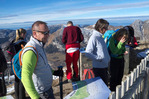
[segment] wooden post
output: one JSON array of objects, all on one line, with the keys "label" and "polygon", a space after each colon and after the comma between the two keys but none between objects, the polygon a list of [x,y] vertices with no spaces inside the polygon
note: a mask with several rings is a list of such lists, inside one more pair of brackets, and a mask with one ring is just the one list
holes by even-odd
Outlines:
[{"label": "wooden post", "polygon": [[110,99],[116,99],[116,95],[115,92],[111,92],[109,98]]},{"label": "wooden post", "polygon": [[118,85],[116,88],[116,99],[121,99],[121,85]]},{"label": "wooden post", "polygon": [[82,53],[80,53],[79,64],[80,62],[79,66],[80,64],[80,80],[82,80]]},{"label": "wooden post", "polygon": [[125,62],[124,69],[124,75],[127,75],[129,73],[129,69],[130,59],[129,60],[130,56],[131,52],[130,54],[130,48],[128,47],[126,47],[126,51],[128,51],[128,54],[126,55],[124,55]]}]

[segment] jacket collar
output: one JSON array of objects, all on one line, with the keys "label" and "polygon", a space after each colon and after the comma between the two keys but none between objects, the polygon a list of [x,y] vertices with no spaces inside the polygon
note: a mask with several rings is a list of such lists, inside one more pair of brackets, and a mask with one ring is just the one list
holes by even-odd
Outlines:
[{"label": "jacket collar", "polygon": [[102,36],[103,34],[97,31],[98,30],[93,30],[93,34],[98,36]]},{"label": "jacket collar", "polygon": [[30,40],[32,40],[39,45],[39,46],[44,47],[44,44],[38,40],[36,39],[32,36],[31,36]]}]

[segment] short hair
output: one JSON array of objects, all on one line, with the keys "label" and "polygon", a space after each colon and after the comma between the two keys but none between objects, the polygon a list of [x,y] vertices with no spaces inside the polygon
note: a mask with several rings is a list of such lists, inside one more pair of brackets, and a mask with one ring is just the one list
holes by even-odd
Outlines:
[{"label": "short hair", "polygon": [[43,24],[48,27],[46,22],[41,21],[37,21],[33,23],[32,27],[32,31],[33,31],[35,27],[39,27],[40,24]]},{"label": "short hair", "polygon": [[96,22],[95,26],[95,30],[99,31],[100,28],[102,31],[103,28],[107,28],[109,24],[109,22],[103,19],[100,19]]},{"label": "short hair", "polygon": [[118,40],[118,38],[123,36],[126,35],[128,37],[126,41],[127,41],[129,37],[128,38],[129,34],[127,30],[122,28],[123,29],[119,29],[114,35],[114,39]]},{"label": "short hair", "polygon": [[72,21],[68,21],[67,24],[72,24],[73,26],[73,22]]}]

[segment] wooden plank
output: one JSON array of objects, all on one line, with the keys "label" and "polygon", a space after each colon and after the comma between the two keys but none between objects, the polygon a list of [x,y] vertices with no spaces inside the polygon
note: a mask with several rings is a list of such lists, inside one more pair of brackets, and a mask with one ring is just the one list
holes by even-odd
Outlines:
[{"label": "wooden plank", "polygon": [[121,99],[121,85],[118,85],[116,88],[116,99]]},{"label": "wooden plank", "polygon": [[141,82],[138,86],[138,98],[140,99],[141,97]]},{"label": "wooden plank", "polygon": [[130,57],[131,53],[130,52],[130,48],[128,47],[126,47],[126,52],[127,50],[129,54],[125,55],[124,56],[125,62],[124,66],[125,64],[124,69],[124,75],[127,75],[129,72],[130,61]]},{"label": "wooden plank", "polygon": [[147,61],[147,57],[146,56],[144,60],[145,62],[145,71],[146,69]]},{"label": "wooden plank", "polygon": [[127,77],[127,84],[126,91],[128,91],[131,83],[131,75],[130,73]]},{"label": "wooden plank", "polygon": [[139,77],[139,73],[140,69],[139,70],[139,65],[137,65],[136,72],[137,79]]},{"label": "wooden plank", "polygon": [[83,73],[82,68],[82,53],[80,53],[80,58],[79,58],[80,60],[79,64],[80,62],[80,80],[82,80],[82,75],[83,77],[82,71]]},{"label": "wooden plank", "polygon": [[140,71],[140,65],[137,65],[138,72],[137,77],[141,74]]},{"label": "wooden plank", "polygon": [[142,63],[140,63],[140,75],[142,72]]},{"label": "wooden plank", "polygon": [[134,74],[135,73],[131,72],[131,81],[130,86],[132,86],[134,79]]},{"label": "wooden plank", "polygon": [[121,96],[122,97],[123,97],[125,92],[126,92],[127,84],[127,79],[123,81],[122,82],[121,86],[122,88],[121,93],[122,91]]},{"label": "wooden plank", "polygon": [[133,71],[134,75],[133,82],[135,82],[137,77],[136,76],[136,67]]},{"label": "wooden plank", "polygon": [[109,98],[110,99],[116,99],[116,95],[115,92],[111,92]]},{"label": "wooden plank", "polygon": [[141,62],[142,66],[142,70],[144,70],[144,59],[142,59]]}]

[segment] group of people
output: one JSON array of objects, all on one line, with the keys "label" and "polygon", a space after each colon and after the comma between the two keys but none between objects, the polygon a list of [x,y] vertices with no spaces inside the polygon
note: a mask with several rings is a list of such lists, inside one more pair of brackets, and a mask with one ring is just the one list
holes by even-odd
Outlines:
[{"label": "group of people", "polygon": [[[46,23],[42,21],[37,21],[33,23],[32,28],[32,36],[31,36],[29,41],[28,42],[24,42],[24,40],[26,33],[25,29],[20,29],[16,30],[16,38],[13,43],[16,43],[23,40],[23,42],[19,43],[20,44],[15,47],[17,53],[20,49],[24,48],[22,54],[22,67],[21,80],[19,79],[15,76],[15,93],[16,99],[25,99],[25,90],[31,98],[32,99],[55,99],[53,94],[52,83],[53,79],[52,75],[61,76],[63,76],[63,71],[61,70],[52,70],[52,69],[48,63],[48,62],[44,48],[45,43],[48,41],[49,34],[50,30],[48,28],[47,23]],[[86,49],[86,56],[92,60],[93,62],[93,71],[96,77],[100,76],[107,85],[108,85],[108,67],[110,66],[111,79],[110,80],[110,88],[112,91],[116,91],[115,90],[116,85],[120,84],[120,83],[122,79],[124,68],[124,55],[128,53],[125,49],[125,45],[128,40],[129,36],[128,30],[124,28],[118,30],[110,40],[109,49],[109,51],[104,40],[102,36],[108,30],[109,22],[103,19],[99,19],[96,23],[94,28],[95,28],[88,42]],[[83,35],[80,28],[76,26],[74,26],[72,21],[68,21],[67,26],[63,31],[62,41],[65,45],[66,51],[65,49],[66,57],[66,63],[67,69],[66,73],[68,81],[68,82],[77,81],[79,80],[78,74],[78,70],[77,61],[78,61],[80,52],[79,53],[80,44],[84,39]],[[112,54],[118,54],[118,56],[113,58]],[[71,62],[73,65],[73,73],[72,75]],[[30,48],[26,48],[27,46],[31,46]]]},{"label": "group of people", "polygon": [[[94,29],[95,27],[95,29],[88,42],[86,49],[86,56],[92,60],[93,71],[96,77],[100,76],[107,86],[108,84],[108,72],[110,72],[110,89],[111,91],[115,91],[116,90],[116,86],[121,84],[122,79],[124,70],[124,55],[127,55],[128,53],[126,50],[125,45],[127,45],[131,47],[134,47],[138,45],[134,36],[134,31],[132,27],[130,26],[126,26],[122,28],[115,31],[114,32],[109,40],[108,45],[108,47],[103,37],[104,33],[107,31],[108,31],[109,22],[103,19],[99,19],[96,23]],[[107,68],[110,67],[110,69]]]}]

